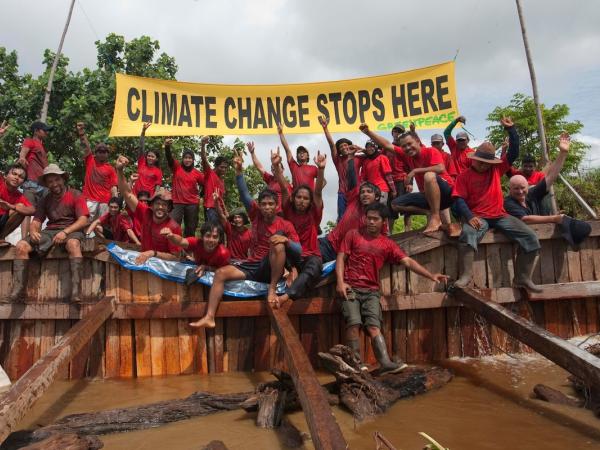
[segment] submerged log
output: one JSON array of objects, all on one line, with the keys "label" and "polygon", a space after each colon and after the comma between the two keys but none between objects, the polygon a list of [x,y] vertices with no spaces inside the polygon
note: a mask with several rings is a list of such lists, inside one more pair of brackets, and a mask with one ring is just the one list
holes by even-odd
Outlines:
[{"label": "submerged log", "polygon": [[285,406],[287,394],[286,390],[270,387],[269,387],[258,394],[258,411],[256,421],[257,426],[261,428],[277,428],[281,423]]},{"label": "submerged log", "polygon": [[539,399],[550,403],[559,404],[570,406],[578,407],[582,406],[582,402],[578,401],[578,400],[568,396],[561,392],[548,386],[541,384],[537,384],[533,389],[534,396]]},{"label": "submerged log", "polygon": [[103,444],[100,439],[94,436],[81,436],[75,433],[65,433],[49,432],[45,438],[42,438],[36,442],[22,446],[14,447],[23,450],[97,450],[103,448]]},{"label": "submerged log", "polygon": [[205,446],[200,450],[227,450],[227,448],[223,442],[219,440],[214,440],[210,442]]},{"label": "submerged log", "polygon": [[342,345],[336,345],[327,353],[318,353],[325,368],[335,375],[341,404],[353,413],[356,419],[361,420],[382,414],[395,402],[399,399],[424,393],[448,383],[452,378],[451,372],[445,369],[434,367],[429,368],[417,367],[410,367],[397,374],[389,374],[375,378],[370,373],[360,370],[360,362],[356,357],[351,349]]}]

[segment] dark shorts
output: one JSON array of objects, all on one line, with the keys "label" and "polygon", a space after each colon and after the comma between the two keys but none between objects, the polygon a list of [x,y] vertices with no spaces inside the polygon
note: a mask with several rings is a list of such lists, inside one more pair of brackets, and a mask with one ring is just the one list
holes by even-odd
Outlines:
[{"label": "dark shorts", "polygon": [[[394,181],[394,183],[396,191],[396,198],[407,193],[406,191],[406,187],[403,180],[398,180],[400,181]],[[392,203],[394,199],[393,199],[389,197],[387,203],[388,208],[390,212],[391,217],[395,220],[399,217],[399,213],[393,210],[392,207]]]},{"label": "dark shorts", "polygon": [[347,327],[358,325],[362,325],[365,327],[376,327],[380,329],[383,321],[380,299],[381,295],[379,291],[375,290],[352,288],[350,293],[348,293],[348,300],[343,300],[341,308]]},{"label": "dark shorts", "polygon": [[332,246],[330,241],[327,239],[327,235],[323,237],[319,238],[319,247],[322,258],[322,263],[324,263],[336,260],[337,254]]},{"label": "dark shorts", "polygon": [[[429,210],[430,208],[424,193],[422,192],[417,192],[415,193],[406,193],[395,198],[392,202],[393,207],[411,206],[426,210]],[[436,177],[440,192],[440,210],[443,210],[451,206],[452,202],[452,187],[443,179],[438,175]]]},{"label": "dark shorts", "polygon": [[245,274],[247,280],[268,283],[270,283],[271,279],[271,271],[269,257],[265,256],[262,260],[258,261],[244,261],[240,263],[233,265]]},{"label": "dark shorts", "polygon": [[[40,242],[36,244],[31,243],[30,236],[27,236],[24,240],[32,246],[34,251],[38,253],[38,255],[42,257],[46,255],[49,251],[53,245],[52,240],[59,232],[64,231],[61,229],[45,229],[40,232],[41,235]],[[67,239],[65,241],[61,246],[64,246],[69,240],[74,239],[81,241],[85,239],[83,232],[77,231],[78,232],[73,232],[67,235]]]},{"label": "dark shorts", "polygon": [[9,216],[9,215],[7,212],[6,214],[0,215],[0,232],[2,232],[8,220]]}]

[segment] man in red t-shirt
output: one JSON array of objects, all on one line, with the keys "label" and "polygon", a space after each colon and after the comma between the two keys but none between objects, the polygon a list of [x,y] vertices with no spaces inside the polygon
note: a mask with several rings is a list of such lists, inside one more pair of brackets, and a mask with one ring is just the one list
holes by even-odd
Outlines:
[{"label": "man in red t-shirt", "polygon": [[192,252],[194,256],[194,261],[198,266],[195,268],[191,268],[186,271],[185,284],[189,286],[194,283],[203,276],[205,271],[213,271],[230,263],[231,255],[230,251],[223,245],[223,230],[218,223],[209,222],[205,222],[200,229],[200,234],[201,238],[191,237],[186,238],[174,233],[170,228],[166,227],[161,230],[161,234],[165,236],[169,241],[175,245]]},{"label": "man in red t-shirt", "polygon": [[38,178],[42,175],[43,171],[48,165],[47,152],[43,144],[43,142],[54,127],[50,126],[43,122],[39,121],[35,121],[31,126],[32,137],[24,139],[19,156],[18,163],[27,170],[27,179],[22,187],[24,194],[33,206],[36,206],[38,201],[46,194],[47,190],[38,182]]},{"label": "man in red t-shirt", "polygon": [[159,232],[167,226],[176,234],[181,234],[181,227],[170,218],[169,213],[172,208],[172,200],[170,192],[163,189],[157,189],[147,204],[138,200],[131,190],[124,173],[124,168],[129,164],[129,160],[122,155],[117,158],[115,166],[117,172],[119,189],[126,204],[140,224],[141,232],[140,240],[141,244],[141,252],[134,262],[139,265],[143,264],[151,257],[156,257],[167,260],[176,260],[180,249]]},{"label": "man in red t-shirt", "polygon": [[[431,233],[437,231],[444,225],[450,226],[447,222],[447,216],[440,216],[440,211],[449,207],[452,201],[451,196],[454,181],[447,172],[441,155],[437,149],[421,146],[419,136],[413,131],[405,133],[398,138],[400,147],[391,143],[386,139],[369,130],[367,124],[361,124],[360,130],[372,139],[381,147],[387,150],[393,150],[402,160],[406,170],[411,170],[406,174],[405,185],[409,192],[396,198],[392,203],[392,209],[404,214],[429,214],[428,223],[423,233]],[[420,192],[412,193],[412,185],[414,177]]]},{"label": "man in red t-shirt", "polygon": [[162,185],[163,181],[163,174],[160,165],[160,156],[158,152],[154,150],[145,150],[145,136],[146,130],[152,125],[151,121],[143,124],[142,132],[141,132],[138,150],[137,169],[137,178],[132,188],[135,195],[141,191],[145,191],[149,192],[150,196],[153,196],[156,188]]},{"label": "man in red t-shirt", "polygon": [[470,168],[458,175],[452,194],[455,201],[454,210],[463,220],[462,232],[459,239],[459,268],[461,276],[454,285],[458,287],[465,287],[471,282],[474,257],[480,241],[490,228],[498,229],[510,239],[520,244],[515,264],[513,287],[528,289],[536,293],[542,290],[532,282],[531,275],[535,258],[540,248],[540,243],[534,231],[517,218],[507,214],[504,208],[504,201],[501,183],[501,178],[508,170],[519,154],[519,138],[511,118],[504,118],[500,121],[509,134],[509,148],[503,159],[496,158],[494,145],[486,141],[469,155],[471,162]]},{"label": "man in red t-shirt", "polygon": [[375,203],[365,208],[366,228],[363,232],[355,229],[347,233],[342,243],[336,258],[336,275],[337,281],[336,290],[342,301],[342,311],[346,324],[346,342],[360,360],[359,329],[362,325],[370,337],[375,356],[380,365],[379,374],[398,372],[406,367],[404,362],[397,363],[390,360],[388,354],[384,337],[381,333],[382,319],[379,271],[385,263],[400,264],[412,271],[435,282],[446,282],[448,277],[441,274],[432,274],[425,268],[405,254],[396,243],[381,233],[389,214],[387,207],[379,203]]},{"label": "man in red t-shirt", "polygon": [[318,283],[322,269],[322,261],[318,242],[319,226],[323,213],[323,205],[322,192],[324,185],[324,179],[326,156],[318,153],[314,160],[318,170],[318,174],[314,192],[304,184],[295,188],[290,196],[287,192],[287,182],[284,178],[279,150],[275,153],[272,152],[271,159],[273,170],[283,193],[282,201],[284,218],[292,223],[299,237],[302,248],[300,259],[290,262],[299,273],[284,295],[279,297],[280,304],[290,299],[295,300],[304,296],[306,292]]},{"label": "man in red t-shirt", "polygon": [[34,214],[35,209],[24,195],[18,189],[22,186],[26,179],[26,170],[18,163],[11,166],[5,176],[0,175],[0,242],[20,225],[24,218]]},{"label": "man in red t-shirt", "polygon": [[226,238],[226,245],[230,252],[232,259],[239,261],[245,261],[249,256],[249,251],[252,239],[251,231],[246,227],[250,222],[244,208],[236,208],[228,215],[223,199],[219,197],[216,203],[218,213],[219,213],[220,222],[223,228]]},{"label": "man in red t-shirt", "polygon": [[105,239],[128,243],[130,242],[137,245],[141,244],[134,231],[132,221],[128,215],[122,213],[123,201],[118,197],[114,197],[109,200],[108,207],[108,212],[99,218],[93,221],[87,228],[86,235],[90,235],[93,231],[97,233]]},{"label": "man in red t-shirt", "polygon": [[92,221],[102,216],[108,212],[108,203],[111,197],[117,197],[117,178],[115,169],[108,161],[109,147],[103,143],[98,143],[95,147],[93,155],[85,130],[85,124],[79,121],[76,126],[81,146],[84,150],[85,175],[83,189],[83,195],[86,200],[91,222]]},{"label": "man in red t-shirt", "polygon": [[507,173],[507,176],[510,178],[516,175],[522,175],[526,179],[529,186],[534,186],[540,182],[541,180],[545,178],[545,172],[536,170],[536,162],[535,158],[531,155],[525,155],[522,160],[522,166],[521,170],[516,169],[512,166]]},{"label": "man in red t-shirt", "polygon": [[294,159],[286,138],[283,132],[283,128],[281,124],[277,124],[277,129],[281,143],[284,148],[289,168],[292,175],[292,183],[295,188],[301,185],[307,185],[310,189],[314,190],[315,186],[315,182],[318,172],[317,167],[309,164],[310,158],[308,150],[303,146],[298,146],[296,153],[296,159]]},{"label": "man in red t-shirt", "polygon": [[[280,185],[276,179],[274,175],[265,170],[264,167],[256,155],[254,142],[247,142],[247,148],[251,156],[253,164],[259,172],[260,172],[264,182],[267,184],[267,188],[272,190],[277,193],[278,197],[277,212],[280,213],[281,211],[281,189]],[[292,190],[291,186],[288,183],[288,194],[291,194]]]},{"label": "man in red t-shirt", "polygon": [[450,158],[449,167],[446,169],[455,177],[470,167],[471,161],[468,155],[474,151],[468,144],[470,140],[468,134],[464,131],[457,133],[455,140],[452,136],[452,131],[458,123],[466,124],[466,118],[463,116],[459,116],[448,125],[444,131],[446,142],[450,150]]},{"label": "man in red t-shirt", "polygon": [[216,157],[214,161],[214,168],[211,166],[206,154],[206,146],[209,141],[209,136],[203,136],[201,140],[201,154],[204,176],[204,208],[206,221],[210,221],[215,223],[219,223],[219,216],[216,209],[214,192],[217,192],[217,197],[225,198],[226,192],[224,178],[229,168],[229,162],[225,157],[221,156]]},{"label": "man in red t-shirt", "polygon": [[243,176],[243,161],[242,156],[238,154],[234,159],[234,166],[236,174],[236,182],[241,200],[248,213],[252,224],[252,243],[250,247],[250,257],[246,261],[222,267],[215,272],[211,289],[209,295],[208,304],[205,316],[189,325],[193,327],[200,327],[215,328],[215,315],[224,291],[224,282],[232,280],[248,280],[269,283],[268,289],[267,300],[276,309],[279,305],[276,287],[283,274],[286,258],[295,259],[299,257],[301,250],[298,236],[293,225],[276,214],[277,195],[268,188],[259,194],[257,201],[252,200]]},{"label": "man in red t-shirt", "polygon": [[194,167],[195,154],[191,149],[183,149],[181,163],[173,158],[171,147],[173,140],[169,138],[165,140],[165,153],[167,162],[172,172],[172,193],[174,206],[171,215],[172,219],[181,226],[183,220],[185,224],[184,231],[184,237],[194,237],[198,223],[199,205],[199,187],[204,186],[204,174]]},{"label": "man in red t-shirt", "polygon": [[[10,301],[21,301],[27,285],[28,263],[30,253],[35,250],[40,257],[44,257],[53,246],[64,246],[69,256],[71,275],[71,301],[75,303],[81,303],[81,280],[83,260],[81,250],[81,241],[84,237],[82,232],[88,222],[89,214],[85,200],[80,192],[67,186],[68,174],[60,169],[56,164],[49,164],[37,180],[50,191],[38,204],[30,228],[29,236],[17,243],[13,265],[13,289],[10,296]],[[41,229],[42,225],[47,218],[46,229]]]}]

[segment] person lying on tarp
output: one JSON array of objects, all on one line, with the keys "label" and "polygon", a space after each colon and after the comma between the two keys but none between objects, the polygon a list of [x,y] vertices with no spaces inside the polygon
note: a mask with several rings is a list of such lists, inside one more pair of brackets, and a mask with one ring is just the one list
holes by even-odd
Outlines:
[{"label": "person lying on tarp", "polygon": [[586,222],[572,218],[564,214],[552,214],[546,206],[544,201],[561,170],[568,155],[570,144],[570,136],[564,132],[560,137],[559,144],[559,152],[554,162],[548,167],[545,177],[541,177],[540,181],[532,187],[524,175],[515,175],[510,178],[509,187],[509,195],[504,198],[504,207],[509,214],[521,220],[527,224],[536,224],[551,223],[558,224],[564,237],[572,247],[576,248],[591,232],[591,226]]},{"label": "person lying on tarp", "polygon": [[[29,254],[34,251],[41,257],[45,257],[53,246],[64,246],[69,256],[71,275],[71,302],[76,303],[81,303],[81,281],[83,260],[81,250],[81,241],[84,237],[83,230],[88,223],[89,214],[85,199],[80,192],[68,186],[68,174],[55,164],[50,164],[43,171],[38,180],[40,184],[48,189],[49,193],[38,202],[35,214],[30,226],[29,236],[16,244],[15,260],[13,262],[13,287],[9,298],[11,302],[22,301],[27,285]],[[47,218],[46,228],[42,230],[42,225]]]},{"label": "person lying on tarp", "polygon": [[489,142],[482,143],[476,150],[468,155],[471,160],[470,168],[458,175],[452,194],[455,200],[454,211],[463,221],[462,230],[459,240],[459,268],[461,275],[454,285],[458,287],[465,287],[472,281],[473,262],[479,243],[490,228],[498,229],[509,239],[518,243],[519,247],[514,269],[514,287],[527,289],[533,292],[540,292],[541,288],[533,283],[531,279],[535,258],[539,251],[540,244],[535,232],[524,223],[507,213],[504,208],[501,179],[519,155],[519,138],[511,118],[502,118],[501,123],[509,135],[509,146],[506,155],[501,159],[495,157],[495,147]]},{"label": "person lying on tarp", "polygon": [[381,233],[390,214],[386,206],[376,202],[365,208],[366,226],[364,230],[353,229],[345,235],[337,256],[336,263],[337,292],[342,301],[342,311],[346,324],[346,343],[354,352],[360,360],[359,329],[362,325],[370,336],[373,350],[380,367],[379,374],[394,373],[406,367],[406,363],[392,361],[388,355],[385,339],[381,333],[382,319],[380,284],[379,271],[385,263],[401,264],[410,270],[435,282],[447,282],[448,276],[439,273],[433,274],[403,252],[396,242]]},{"label": "person lying on tarp", "polygon": [[35,209],[30,202],[19,190],[26,180],[27,176],[26,170],[18,163],[11,166],[5,176],[0,175],[0,241],[2,241],[21,224],[26,216],[30,216],[35,213]]},{"label": "person lying on tarp", "polygon": [[112,197],[108,203],[108,212],[92,222],[86,229],[86,235],[90,235],[93,232],[106,239],[120,242],[131,243],[141,245],[133,229],[133,224],[130,217],[122,212],[123,206],[123,200],[119,197]]},{"label": "person lying on tarp", "polygon": [[224,232],[220,224],[212,222],[205,222],[200,229],[200,238],[192,237],[183,237],[175,233],[169,227],[165,227],[159,232],[173,244],[192,253],[197,267],[188,269],[185,278],[185,284],[189,286],[196,282],[203,275],[205,271],[213,271],[230,263],[231,253],[223,244]]},{"label": "person lying on tarp", "polygon": [[322,261],[318,242],[319,226],[323,213],[323,202],[322,193],[324,185],[326,157],[318,152],[314,159],[318,172],[314,191],[307,185],[296,185],[290,197],[288,193],[288,184],[283,175],[282,159],[278,151],[271,153],[272,170],[281,187],[283,217],[293,225],[299,237],[302,248],[300,257],[295,260],[289,261],[292,268],[292,282],[285,294],[279,297],[279,304],[283,303],[289,299],[295,300],[303,297],[309,289],[313,288],[319,281],[322,269]]},{"label": "person lying on tarp", "polygon": [[239,153],[234,159],[234,165],[236,176],[236,182],[241,201],[245,207],[252,224],[252,243],[250,247],[250,257],[245,261],[238,263],[224,266],[216,270],[213,280],[213,284],[210,290],[206,314],[200,320],[190,323],[191,327],[215,328],[215,315],[224,291],[224,282],[232,280],[248,280],[269,283],[267,297],[267,301],[277,307],[279,303],[276,287],[283,274],[286,258],[297,259],[302,251],[298,236],[292,224],[276,214],[277,204],[277,194],[269,189],[262,190],[256,201],[252,200],[243,176],[243,159]]},{"label": "person lying on tarp", "polygon": [[117,173],[119,190],[128,208],[140,224],[141,236],[141,252],[134,262],[141,265],[151,257],[157,257],[167,260],[177,260],[180,249],[159,232],[166,227],[170,228],[173,233],[181,235],[181,228],[169,215],[173,205],[170,192],[162,188],[156,189],[148,204],[139,200],[133,192],[124,173],[124,168],[129,164],[129,160],[124,156],[120,155],[117,160],[115,166]]}]

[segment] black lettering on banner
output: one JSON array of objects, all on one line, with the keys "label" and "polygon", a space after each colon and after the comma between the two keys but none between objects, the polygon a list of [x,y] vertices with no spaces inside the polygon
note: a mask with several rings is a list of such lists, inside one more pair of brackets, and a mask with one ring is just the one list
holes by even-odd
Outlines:
[{"label": "black lettering on banner", "polygon": [[324,94],[318,94],[316,102],[319,113],[327,118],[329,118],[329,112],[326,106],[324,106],[328,103],[327,98],[328,97]]},{"label": "black lettering on banner", "polygon": [[185,122],[188,127],[192,127],[192,123],[189,104],[188,97],[187,95],[182,95],[181,102],[181,107],[179,119],[177,126],[181,126]]},{"label": "black lettering on banner", "polygon": [[338,104],[340,101],[342,97],[341,93],[330,93],[329,96],[329,102],[333,102],[335,123],[339,125],[340,123],[339,105]]},{"label": "black lettering on banner", "polygon": [[356,122],[357,114],[357,108],[356,99],[353,92],[348,91],[344,94],[342,106],[343,105],[344,120],[349,124],[353,124]]},{"label": "black lettering on banner", "polygon": [[399,87],[400,92],[397,94],[397,86],[391,86],[391,99],[393,111],[394,118],[397,119],[400,117],[398,110],[399,105],[402,109],[402,117],[406,117],[407,115],[406,99],[405,92],[405,85],[401,84]]},{"label": "black lettering on banner", "polygon": [[[238,108],[239,128],[251,128],[252,124],[251,119],[252,113],[251,100],[249,96],[243,99],[239,96],[237,100]],[[247,124],[248,125],[244,126],[244,119],[246,119]],[[243,101],[245,101],[245,108],[242,104]]]},{"label": "black lettering on banner", "polygon": [[159,121],[159,110],[160,106],[159,95],[160,95],[158,91],[154,91],[154,123],[158,123]]},{"label": "black lettering on banner", "polygon": [[201,120],[200,111],[200,105],[202,105],[204,101],[203,97],[201,96],[197,96],[193,95],[190,97],[190,101],[193,106],[194,106],[195,120],[195,127],[198,128],[200,127],[200,118]]},{"label": "black lettering on banner", "polygon": [[383,102],[380,100],[383,96],[383,91],[379,88],[374,88],[372,95],[372,103],[374,108],[380,112],[373,111],[373,116],[374,120],[379,121],[383,121],[385,117],[385,108]]},{"label": "black lettering on banner", "polygon": [[152,116],[147,114],[147,92],[146,90],[142,90],[142,115],[141,120],[144,122],[151,122],[153,118]]},{"label": "black lettering on banner", "polygon": [[264,129],[266,126],[265,112],[262,100],[259,96],[256,101],[254,116],[254,120],[251,128],[257,129],[260,127]]},{"label": "black lettering on banner", "polygon": [[275,97],[275,104],[271,97],[267,97],[267,105],[268,127],[273,128],[279,123],[281,123],[281,114],[280,101],[280,97]]},{"label": "black lettering on banner", "polygon": [[423,109],[424,113],[430,113],[429,106],[431,104],[431,111],[435,113],[438,109],[436,104],[433,98],[433,96],[435,89],[434,85],[433,80],[429,79],[425,79],[421,81],[421,97]]},{"label": "black lettering on banner", "polygon": [[308,101],[308,95],[301,95],[297,97],[298,102],[298,106],[299,124],[300,127],[306,127],[310,126],[310,121],[305,119],[305,115],[309,114],[309,109],[307,105]]},{"label": "black lettering on banner", "polygon": [[290,96],[286,96],[283,101],[283,118],[285,126],[289,128],[294,128],[297,124],[297,116],[296,112],[294,108],[295,102],[294,98]]},{"label": "black lettering on banner", "polygon": [[136,121],[139,117],[140,113],[140,109],[136,107],[135,111],[133,110],[132,99],[134,98],[139,101],[140,95],[137,89],[133,87],[131,87],[128,92],[127,99],[127,109],[128,117],[130,121]]},{"label": "black lettering on banner", "polygon": [[358,102],[359,122],[364,124],[365,120],[365,113],[369,111],[371,104],[370,96],[368,90],[358,90]]},{"label": "black lettering on banner", "polygon": [[162,102],[161,103],[162,112],[161,119],[161,124],[176,125],[177,121],[177,98],[176,94],[170,94],[170,99],[168,94],[163,92],[161,95]]},{"label": "black lettering on banner", "polygon": [[419,101],[419,94],[414,92],[418,90],[419,86],[419,82],[409,82],[407,85],[407,92],[408,104],[411,117],[412,116],[423,114],[421,108],[414,104]]},{"label": "black lettering on banner", "polygon": [[217,122],[210,120],[216,116],[216,110],[214,107],[216,104],[216,98],[213,96],[209,96],[204,98],[205,106],[205,115],[206,119],[205,120],[206,128],[215,128],[218,126]]},{"label": "black lettering on banner", "polygon": [[448,101],[444,100],[444,96],[448,94],[449,90],[447,86],[442,86],[442,84],[448,82],[448,76],[446,75],[436,77],[436,81],[437,103],[440,109],[448,109],[452,108],[452,103],[449,99]]},{"label": "black lettering on banner", "polygon": [[226,126],[230,129],[235,129],[237,124],[237,120],[234,116],[231,120],[229,114],[229,110],[231,109],[235,109],[236,107],[234,99],[231,97],[227,97],[225,101],[224,108],[224,114],[225,122]]}]

